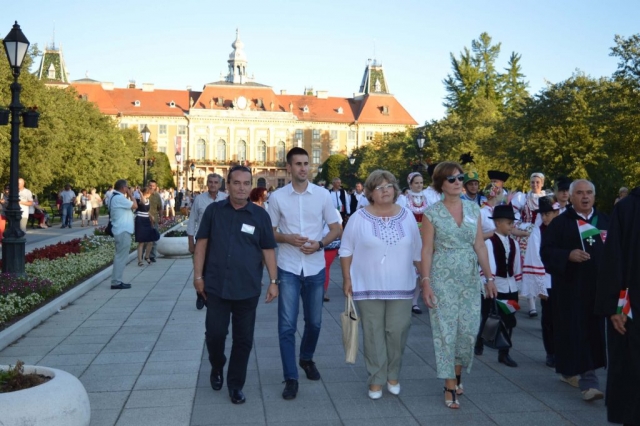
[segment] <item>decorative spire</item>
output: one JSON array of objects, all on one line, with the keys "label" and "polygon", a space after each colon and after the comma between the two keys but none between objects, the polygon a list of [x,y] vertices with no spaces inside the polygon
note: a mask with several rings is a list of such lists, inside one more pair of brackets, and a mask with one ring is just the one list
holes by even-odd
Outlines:
[{"label": "decorative spire", "polygon": [[249,78],[246,71],[247,63],[248,63],[246,55],[244,51],[244,44],[240,39],[239,34],[239,30],[237,27],[235,40],[232,44],[233,51],[229,54],[228,67],[229,72],[225,79],[228,82],[236,84],[241,84],[253,81],[253,78]]}]

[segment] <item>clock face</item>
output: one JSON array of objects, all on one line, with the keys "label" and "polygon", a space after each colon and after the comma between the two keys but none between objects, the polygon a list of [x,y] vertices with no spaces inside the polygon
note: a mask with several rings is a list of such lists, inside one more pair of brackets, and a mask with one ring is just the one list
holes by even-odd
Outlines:
[{"label": "clock face", "polygon": [[243,109],[245,109],[247,106],[247,100],[245,97],[241,96],[238,99],[238,108]]}]

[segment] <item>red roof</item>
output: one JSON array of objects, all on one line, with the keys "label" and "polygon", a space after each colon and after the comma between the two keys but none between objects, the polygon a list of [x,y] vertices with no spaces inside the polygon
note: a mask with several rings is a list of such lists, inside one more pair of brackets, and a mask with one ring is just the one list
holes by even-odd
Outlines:
[{"label": "red roof", "polygon": [[388,124],[395,124],[416,125],[418,124],[397,100],[393,95],[374,94],[370,94],[365,96],[362,102],[362,107],[358,116],[358,123]]}]

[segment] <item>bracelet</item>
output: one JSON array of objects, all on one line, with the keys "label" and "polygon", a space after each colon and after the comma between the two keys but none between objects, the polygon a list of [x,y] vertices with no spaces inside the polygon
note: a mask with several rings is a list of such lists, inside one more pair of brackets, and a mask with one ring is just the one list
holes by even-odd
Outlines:
[{"label": "bracelet", "polygon": [[490,281],[495,281],[495,278],[493,277],[486,279],[487,283]]},{"label": "bracelet", "polygon": [[196,277],[195,276],[194,281],[197,280],[201,280],[205,277],[202,276],[200,277]]},{"label": "bracelet", "polygon": [[426,280],[428,280],[430,283],[430,277],[422,277],[420,281],[420,283],[421,283]]}]

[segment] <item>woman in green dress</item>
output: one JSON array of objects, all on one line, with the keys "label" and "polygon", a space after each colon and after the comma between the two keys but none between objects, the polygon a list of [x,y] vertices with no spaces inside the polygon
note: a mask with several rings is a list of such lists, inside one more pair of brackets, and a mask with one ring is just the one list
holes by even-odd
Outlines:
[{"label": "woman in green dress", "polygon": [[479,205],[460,199],[464,177],[463,168],[456,162],[442,162],[436,168],[433,175],[433,187],[444,195],[444,199],[430,207],[424,214],[422,225],[421,285],[423,290],[423,299],[429,310],[436,359],[437,377],[445,380],[445,404],[454,410],[461,406],[456,397],[464,393],[460,380],[463,365],[470,371],[473,358],[473,349],[480,322],[480,301],[477,296],[483,285],[478,270],[478,262],[487,280],[484,289],[486,297],[494,298],[497,292],[491,272],[481,226]]}]

